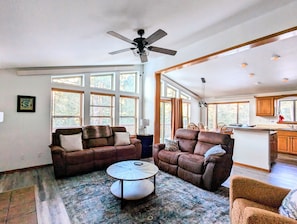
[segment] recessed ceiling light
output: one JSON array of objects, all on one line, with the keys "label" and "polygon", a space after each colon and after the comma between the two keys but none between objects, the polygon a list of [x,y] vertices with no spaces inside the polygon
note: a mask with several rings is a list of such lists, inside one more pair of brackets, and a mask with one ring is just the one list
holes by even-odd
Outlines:
[{"label": "recessed ceiling light", "polygon": [[258,81],[258,82],[255,83],[255,85],[261,85],[262,83]]},{"label": "recessed ceiling light", "polygon": [[249,65],[246,63],[242,63],[241,66],[243,68],[247,67]]},{"label": "recessed ceiling light", "polygon": [[284,78],[283,77],[282,82],[288,82],[290,80],[288,78]]},{"label": "recessed ceiling light", "polygon": [[255,76],[255,74],[254,73],[250,73],[249,76],[251,78]]},{"label": "recessed ceiling light", "polygon": [[275,54],[273,56],[272,54],[271,60],[276,61],[280,59],[280,56]]}]

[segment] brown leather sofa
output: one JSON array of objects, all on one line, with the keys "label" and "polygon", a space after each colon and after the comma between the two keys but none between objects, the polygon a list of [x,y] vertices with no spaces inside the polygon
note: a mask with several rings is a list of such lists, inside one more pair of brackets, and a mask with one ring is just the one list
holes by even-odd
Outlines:
[{"label": "brown leather sofa", "polygon": [[[181,178],[195,185],[208,190],[213,191],[217,189],[230,175],[231,170],[233,163],[232,157],[233,153],[234,141],[228,134],[224,134],[212,132],[200,132],[196,130],[184,129],[177,129],[174,139],[178,141],[179,151],[173,151],[165,150],[165,144],[158,143],[154,145],[153,152],[154,163],[159,167],[159,169]],[[226,152],[226,154],[219,156],[212,155],[206,158],[204,156],[205,152],[206,152],[215,145],[220,145]]]},{"label": "brown leather sofa", "polygon": [[[114,132],[126,132],[126,127],[94,126],[86,126],[81,128],[56,129],[56,130],[52,135],[52,143],[50,146],[53,163],[55,177],[58,178],[76,175],[102,169],[116,162],[125,160],[136,159],[136,160],[141,158],[142,145],[140,140],[136,139],[130,139],[131,144],[127,145],[115,145]],[[60,135],[71,135],[78,134],[81,133],[83,150],[73,151],[67,151],[61,146]]]}]

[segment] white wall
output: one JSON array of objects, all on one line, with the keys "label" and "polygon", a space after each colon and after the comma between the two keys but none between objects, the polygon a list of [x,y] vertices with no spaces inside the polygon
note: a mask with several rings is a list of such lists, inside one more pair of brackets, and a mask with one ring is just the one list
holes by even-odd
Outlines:
[{"label": "white wall", "polygon": [[[199,40],[194,44],[184,49],[178,51],[178,52],[174,57],[166,56],[156,61],[151,60],[145,67],[145,84],[143,85],[149,87],[145,93],[145,100],[144,116],[153,121],[154,119],[154,107],[155,87],[155,80],[154,73],[159,70],[164,69],[177,64],[185,62],[189,60],[207,55],[211,53],[255,39],[290,28],[296,26],[297,16],[297,1],[276,10],[263,15],[261,17],[257,17],[238,26],[235,26],[229,29],[211,36],[207,39]],[[251,117],[251,122],[266,122],[267,118],[256,118]],[[152,134],[153,132],[154,126],[152,124],[148,129]],[[255,110],[255,106],[252,105],[252,110]]]},{"label": "white wall", "polygon": [[[0,124],[0,172],[10,170],[47,164],[52,163],[51,158],[50,151],[48,147],[50,143],[50,76],[17,76],[15,70],[0,70],[0,111],[4,111],[4,122]],[[23,95],[36,96],[36,112],[17,112],[17,95]]]}]

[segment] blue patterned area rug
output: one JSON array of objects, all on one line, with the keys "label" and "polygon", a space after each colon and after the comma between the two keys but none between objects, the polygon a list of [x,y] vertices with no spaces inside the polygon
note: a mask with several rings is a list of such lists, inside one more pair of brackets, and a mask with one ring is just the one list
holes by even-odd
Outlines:
[{"label": "blue patterned area rug", "polygon": [[122,210],[120,200],[110,193],[110,187],[115,180],[107,175],[105,171],[97,171],[91,173],[74,177],[58,180],[57,181],[60,190],[60,194],[62,198],[69,216],[73,224],[118,223],[132,224],[137,223],[180,223],[191,223],[208,224],[215,223],[219,224],[230,223],[229,218],[229,193],[228,188],[222,187],[215,192],[209,192],[199,188],[174,176],[160,171],[156,177],[156,194],[137,201],[128,201]]}]

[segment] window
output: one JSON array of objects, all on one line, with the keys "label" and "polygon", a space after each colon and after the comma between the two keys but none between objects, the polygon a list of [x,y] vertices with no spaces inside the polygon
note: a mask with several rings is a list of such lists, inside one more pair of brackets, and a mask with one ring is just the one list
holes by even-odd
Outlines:
[{"label": "window", "polygon": [[135,93],[139,92],[138,91],[138,84],[137,86],[138,80],[137,82],[138,77],[137,72],[131,72],[125,73],[127,72],[123,72],[121,73],[120,74],[120,91]]},{"label": "window", "polygon": [[138,98],[134,97],[130,97],[122,96],[120,98],[120,102],[119,107],[120,105],[119,112],[120,117],[119,120],[119,124],[126,127],[127,131],[131,134],[133,135],[137,133],[137,129],[138,111]]},{"label": "window", "polygon": [[140,106],[139,108],[140,97],[139,84],[140,80],[139,71],[141,67],[137,67],[136,71],[114,71],[94,72],[81,74],[63,75],[56,75],[51,77],[52,81],[52,111],[51,122],[53,131],[57,128],[75,127],[85,125],[104,125],[117,126],[121,125],[126,127],[131,134],[136,134],[138,129],[139,114]]},{"label": "window", "polygon": [[91,93],[90,98],[90,124],[93,125],[108,125],[113,126],[114,124],[114,95],[107,95],[96,93]]},{"label": "window", "polygon": [[287,121],[296,122],[297,120],[297,100],[295,99],[281,99],[283,100],[279,100],[279,114],[281,114],[285,119],[283,120]]},{"label": "window", "polygon": [[184,128],[187,127],[187,126],[190,122],[190,110],[191,104],[188,102],[183,102],[182,106],[183,108],[183,126]]},{"label": "window", "polygon": [[168,101],[161,100],[160,104],[160,142],[164,142],[165,139],[171,139],[171,103],[172,102]]},{"label": "window", "polygon": [[223,123],[227,125],[240,123],[241,124],[248,124],[249,122],[249,102],[237,102],[233,103],[225,103],[213,104],[209,104],[207,108],[207,120],[208,128],[212,129],[216,128],[217,124],[219,123]]},{"label": "window", "polygon": [[166,97],[170,97],[173,98],[177,97],[177,89],[176,89],[173,87],[168,85],[166,88]]},{"label": "window", "polygon": [[82,106],[83,92],[66,90],[53,89],[52,92],[52,129],[53,131],[58,128],[69,127],[75,127],[82,126]]},{"label": "window", "polygon": [[100,73],[98,74],[91,74],[90,79],[90,87],[95,88],[106,89],[110,90],[114,90],[114,73]]},{"label": "window", "polygon": [[81,73],[80,75],[76,75],[60,76],[53,76],[52,79],[52,83],[57,83],[69,85],[78,86],[83,86],[83,77],[84,77]]}]

